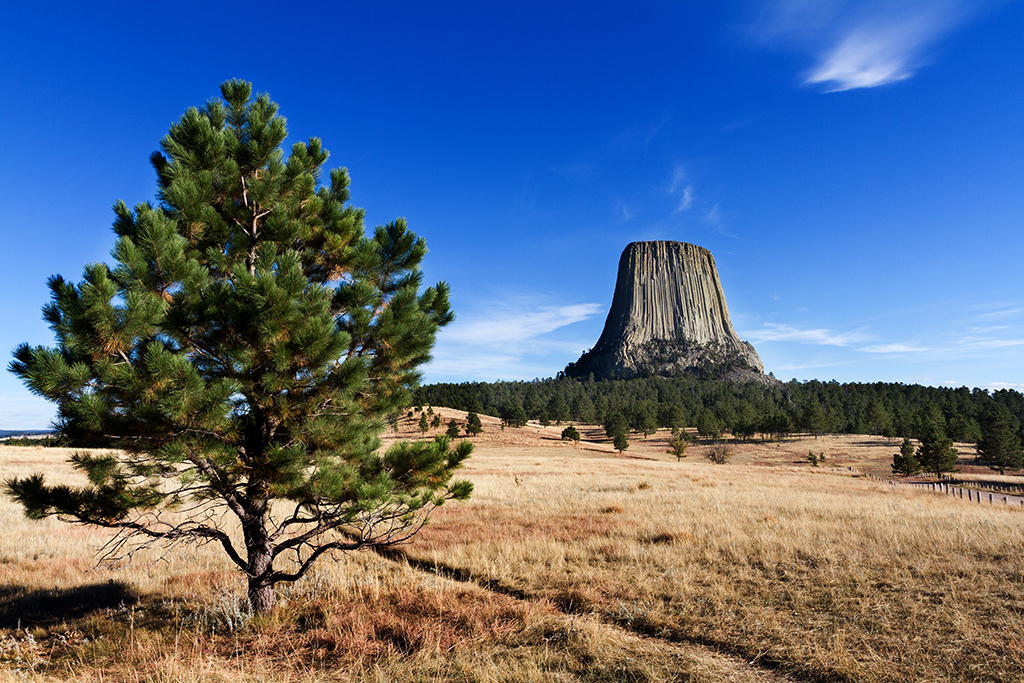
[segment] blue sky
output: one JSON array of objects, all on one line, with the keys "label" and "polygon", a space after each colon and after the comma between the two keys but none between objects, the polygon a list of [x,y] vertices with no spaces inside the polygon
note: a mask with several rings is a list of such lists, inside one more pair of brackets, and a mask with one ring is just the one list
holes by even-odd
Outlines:
[{"label": "blue sky", "polygon": [[[429,243],[426,278],[450,282],[458,320],[441,333],[427,382],[549,378],[598,340],[611,299],[619,254],[630,241],[668,239],[704,245],[715,255],[734,326],[778,378],[1024,388],[1024,280],[1019,274],[1024,241],[1024,1],[970,0],[739,0],[732,2],[308,3],[103,3],[19,3],[6,9],[0,38],[0,231],[3,235],[0,349],[53,341],[40,315],[51,273],[79,281],[85,263],[110,259],[112,203],[153,200],[156,180],[147,158],[182,111],[215,96],[226,78],[243,77],[278,101],[295,140],[318,135],[332,154],[330,165],[351,170],[353,203],[366,209],[370,227],[403,216]],[[45,428],[54,411],[5,372],[0,379],[0,429]]]}]

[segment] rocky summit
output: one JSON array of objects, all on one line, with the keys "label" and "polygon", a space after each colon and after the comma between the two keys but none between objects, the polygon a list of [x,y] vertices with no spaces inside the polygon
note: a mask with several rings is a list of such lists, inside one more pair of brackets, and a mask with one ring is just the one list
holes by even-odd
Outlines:
[{"label": "rocky summit", "polygon": [[712,378],[771,381],[763,373],[763,365],[752,345],[741,340],[732,327],[714,258],[708,250],[692,244],[672,241],[650,241],[630,243],[621,255],[613,301],[603,332],[595,347],[565,369],[565,375],[584,378],[592,374],[597,379],[625,378],[653,375],[669,376],[689,372]]}]

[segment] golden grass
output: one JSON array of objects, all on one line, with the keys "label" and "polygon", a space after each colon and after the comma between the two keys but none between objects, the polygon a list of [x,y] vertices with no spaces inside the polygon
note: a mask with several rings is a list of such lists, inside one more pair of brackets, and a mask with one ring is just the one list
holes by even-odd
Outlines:
[{"label": "golden grass", "polygon": [[[732,465],[578,457],[536,466],[527,453],[497,449],[478,453],[473,462],[475,494],[469,505],[444,509],[409,550],[417,558],[456,568],[525,594],[550,600],[570,612],[598,614],[633,631],[685,642],[703,642],[805,677],[829,680],[1018,680],[1024,673],[1024,595],[1020,594],[1024,578],[1024,513],[1019,509],[970,504],[926,492],[897,488],[827,470],[766,469]],[[539,537],[529,531],[562,523],[558,534]],[[481,532],[481,520],[499,520],[492,535]]]},{"label": "golden grass", "polygon": [[[0,683],[7,680],[270,681],[494,681],[733,680],[996,681],[1024,679],[1024,512],[873,482],[836,467],[813,468],[796,457],[822,442],[791,442],[786,452],[751,443],[727,465],[706,465],[696,447],[678,464],[653,435],[625,457],[554,442],[537,445],[522,434],[506,440],[499,434],[479,445],[465,472],[476,487],[471,502],[444,506],[405,552],[412,566],[363,552],[320,565],[315,575],[283,591],[282,605],[272,618],[251,621],[244,608],[244,583],[215,546],[142,557],[116,572],[92,569],[106,533],[50,520],[30,523],[7,498],[0,498]],[[59,450],[0,447],[0,465],[6,477],[40,471],[71,481]],[[891,457],[891,444],[834,438],[827,448],[871,464]]]}]

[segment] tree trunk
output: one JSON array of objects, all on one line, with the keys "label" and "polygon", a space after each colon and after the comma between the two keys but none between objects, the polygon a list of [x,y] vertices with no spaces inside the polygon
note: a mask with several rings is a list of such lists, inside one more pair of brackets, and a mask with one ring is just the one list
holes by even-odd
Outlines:
[{"label": "tree trunk", "polygon": [[268,614],[273,611],[276,603],[276,596],[273,583],[268,579],[272,573],[272,544],[266,532],[264,521],[266,516],[264,503],[257,511],[252,512],[242,525],[247,553],[248,598],[254,614]]},{"label": "tree trunk", "polygon": [[276,604],[276,595],[272,584],[261,579],[261,577],[250,577],[248,583],[248,599],[252,609],[255,614],[268,614],[272,612]]}]

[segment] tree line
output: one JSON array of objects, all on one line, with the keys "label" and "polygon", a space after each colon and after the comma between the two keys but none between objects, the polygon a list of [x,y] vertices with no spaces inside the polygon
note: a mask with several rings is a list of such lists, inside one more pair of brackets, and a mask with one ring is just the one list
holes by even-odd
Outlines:
[{"label": "tree line", "polygon": [[413,394],[416,404],[441,406],[498,416],[514,426],[528,419],[557,424],[564,421],[609,425],[623,422],[634,432],[647,434],[658,428],[695,427],[700,435],[715,439],[727,432],[740,439],[780,439],[791,433],[866,434],[933,442],[936,438],[979,444],[979,450],[1002,469],[1019,469],[1020,440],[1024,439],[1024,394],[1006,388],[991,392],[976,388],[929,387],[915,384],[889,383],[847,383],[814,381],[777,383],[729,383],[685,375],[671,378],[656,377],[599,381],[562,376],[531,381],[444,383],[422,386]]}]

